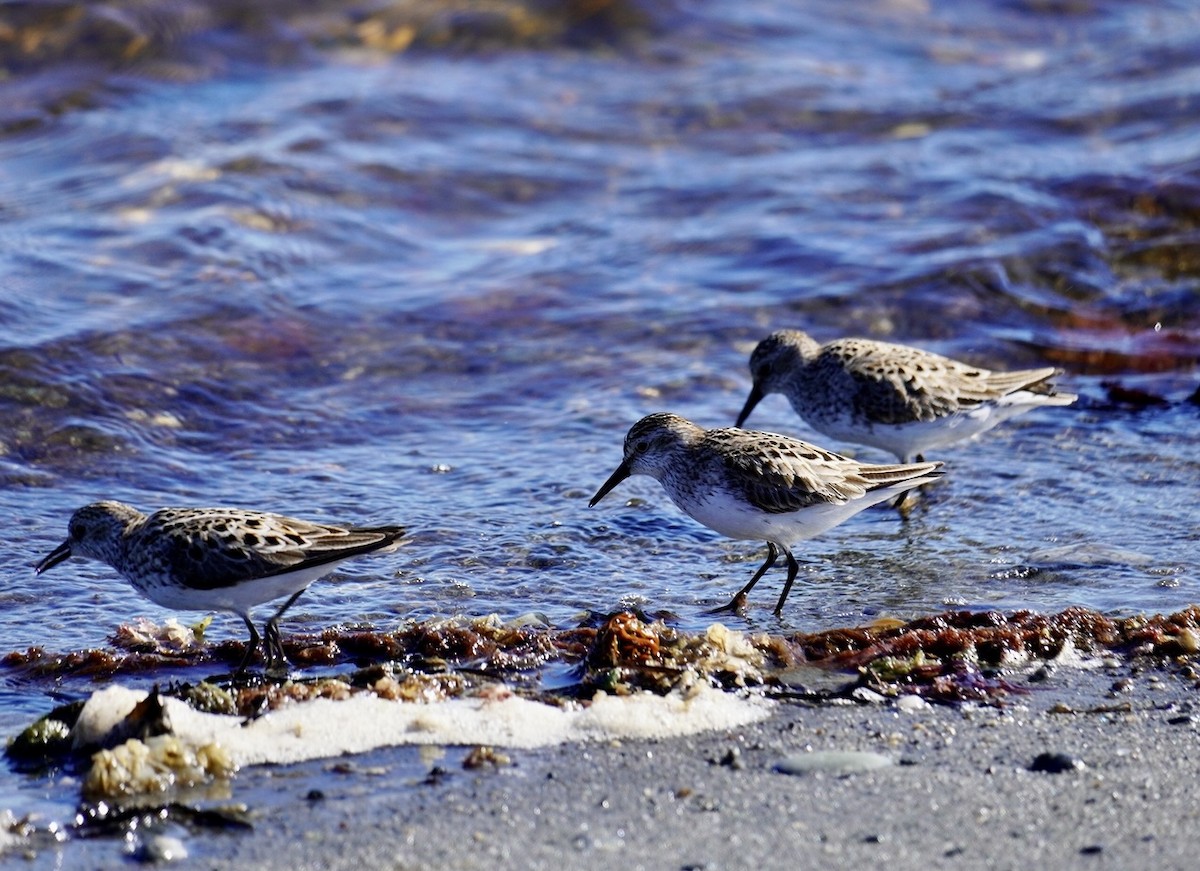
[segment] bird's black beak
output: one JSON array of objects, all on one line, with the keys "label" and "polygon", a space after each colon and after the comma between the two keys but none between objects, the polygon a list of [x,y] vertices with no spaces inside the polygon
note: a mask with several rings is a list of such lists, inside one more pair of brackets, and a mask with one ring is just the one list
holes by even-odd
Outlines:
[{"label": "bird's black beak", "polygon": [[34,568],[36,574],[40,574],[68,559],[72,556],[70,541],[65,541],[40,561]]},{"label": "bird's black beak", "polygon": [[630,476],[631,472],[628,464],[624,459],[616,469],[598,490],[589,503],[589,507],[593,507],[620,483]]},{"label": "bird's black beak", "polygon": [[755,382],[745,403],[736,421],[735,426],[741,427],[757,404],[764,398],[765,394],[757,382]]}]

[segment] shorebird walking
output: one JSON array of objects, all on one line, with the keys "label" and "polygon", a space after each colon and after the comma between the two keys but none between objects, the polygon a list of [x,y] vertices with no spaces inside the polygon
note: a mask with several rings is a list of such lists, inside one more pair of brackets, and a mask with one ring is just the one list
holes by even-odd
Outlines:
[{"label": "shorebird walking", "polygon": [[939,462],[893,465],[862,463],[787,436],[732,428],[707,430],[673,413],[654,413],[633,424],[624,441],[624,458],[588,504],[592,507],[628,476],[640,474],[656,478],[678,508],[707,527],[734,539],[767,541],[767,558],[744,587],[720,611],[741,609],[747,595],[782,552],[787,561],[787,579],[773,613],[779,616],[799,571],[791,546],[820,534],[872,505],[942,476]]},{"label": "shorebird walking", "polygon": [[359,556],[394,548],[405,530],[398,526],[363,528],[331,526],[268,513],[232,508],[165,508],[148,515],[122,502],[104,501],[82,506],[71,517],[68,538],[34,567],[38,575],[75,555],[106,562],[151,601],[170,609],[233,612],[243,618],[251,637],[237,672],[242,674],[261,641],[250,615],[252,607],[287,595],[287,600],[264,624],[266,669],[287,666],[277,621],[311,583],[333,571],[340,563]]},{"label": "shorebird walking", "polygon": [[821,345],[801,330],[780,330],[760,341],[749,359],[753,386],[735,425],[741,426],[761,399],[772,392],[785,394],[797,414],[821,433],[839,440],[876,447],[894,454],[902,463],[921,459],[927,451],[972,438],[1006,420],[1042,406],[1064,406],[1075,402],[1076,395],[1056,392],[1047,382],[1057,371],[1051,368],[1001,372],[978,368],[919,348],[851,337]]}]

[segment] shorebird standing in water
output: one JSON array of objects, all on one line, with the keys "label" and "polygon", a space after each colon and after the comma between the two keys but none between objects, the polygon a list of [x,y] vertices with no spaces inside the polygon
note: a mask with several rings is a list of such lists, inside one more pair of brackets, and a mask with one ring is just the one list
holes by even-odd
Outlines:
[{"label": "shorebird standing in water", "polygon": [[1064,406],[1075,402],[1076,395],[1056,392],[1047,382],[1057,371],[1051,368],[1001,372],[979,368],[915,347],[850,337],[821,345],[801,330],[780,330],[761,340],[749,358],[753,387],[735,424],[740,427],[763,397],[774,392],[785,395],[798,415],[819,432],[839,440],[880,448],[895,455],[902,463],[921,459],[928,450],[971,439],[1009,419],[1043,406]]},{"label": "shorebird standing in water", "polygon": [[818,535],[869,507],[941,476],[939,462],[893,465],[865,464],[784,435],[730,428],[706,430],[679,415],[656,412],[635,423],[625,438],[623,460],[588,504],[593,507],[626,477],[641,474],[655,478],[682,511],[713,530],[734,539],[767,541],[767,558],[748,582],[721,611],[740,610],[748,594],[782,552],[787,562],[787,579],[773,613],[779,617],[800,568],[790,549],[798,542]]},{"label": "shorebird standing in water", "polygon": [[147,598],[164,607],[183,610],[224,610],[242,616],[251,637],[237,672],[243,672],[261,641],[250,615],[252,607],[288,595],[286,602],[264,623],[266,669],[287,666],[278,626],[279,619],[309,585],[348,559],[393,548],[405,531],[399,526],[360,528],[325,525],[269,513],[231,508],[165,508],[148,515],[129,505],[114,501],[92,503],[77,510],[69,522],[69,537],[35,566],[38,575],[75,555],[106,562]]}]

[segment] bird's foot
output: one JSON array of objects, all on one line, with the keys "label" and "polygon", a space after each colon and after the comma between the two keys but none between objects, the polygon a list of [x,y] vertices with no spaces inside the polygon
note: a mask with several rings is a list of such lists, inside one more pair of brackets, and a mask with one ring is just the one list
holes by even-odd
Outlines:
[{"label": "bird's foot", "polygon": [[232,689],[241,689],[259,686],[264,682],[264,675],[242,669],[231,672],[212,675],[205,678],[204,682]]},{"label": "bird's foot", "polygon": [[726,605],[715,608],[705,612],[706,613],[712,615],[724,613],[733,613],[743,615],[745,611],[747,598],[745,594],[740,592],[731,599]]},{"label": "bird's foot", "polygon": [[264,679],[272,682],[281,683],[290,679],[293,675],[290,669],[290,665],[286,659],[280,659],[267,664],[264,670]]},{"label": "bird's foot", "polygon": [[908,521],[914,511],[921,502],[922,498],[919,492],[919,488],[913,488],[896,497],[893,506],[899,515],[902,521]]}]

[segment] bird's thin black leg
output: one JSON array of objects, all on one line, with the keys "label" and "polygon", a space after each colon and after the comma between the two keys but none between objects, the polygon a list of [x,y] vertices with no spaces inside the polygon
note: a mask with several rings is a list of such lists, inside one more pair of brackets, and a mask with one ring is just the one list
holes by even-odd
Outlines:
[{"label": "bird's thin black leg", "polygon": [[281,643],[278,637],[278,629],[277,625],[269,621],[264,623],[264,632],[263,630],[265,656],[264,665],[264,671],[269,673],[275,668],[279,652],[279,646]]},{"label": "bird's thin black leg", "polygon": [[920,501],[919,488],[913,488],[908,490],[896,497],[892,504],[894,508],[898,513],[901,520],[907,522],[910,518],[914,510]]},{"label": "bird's thin black leg", "polygon": [[283,614],[299,597],[304,592],[303,588],[294,594],[265,622],[265,630],[267,654],[267,671],[277,666],[286,668],[287,662],[278,626],[278,622]]},{"label": "bird's thin black leg", "polygon": [[714,609],[708,613],[738,612],[744,605],[745,598],[763,575],[775,562],[778,556],[777,546],[772,542],[767,542],[768,549],[767,558],[744,587],[733,597],[727,605]]},{"label": "bird's thin black leg", "polygon": [[781,617],[783,606],[790,593],[794,582],[797,576],[799,567],[797,562],[790,550],[785,548],[783,552],[786,558],[788,572],[784,587],[781,595],[774,610],[775,617]]},{"label": "bird's thin black leg", "polygon": [[[908,521],[914,509],[920,500],[919,488],[913,488],[903,492],[892,500],[890,504],[898,513],[902,521]],[[919,453],[914,456],[905,457],[902,462],[909,463],[921,463],[925,462],[923,454]]]},{"label": "bird's thin black leg", "polygon": [[242,617],[250,633],[250,639],[246,646],[243,657],[235,672],[236,676],[244,673],[249,663],[257,649],[261,638],[248,614],[241,614]]}]

